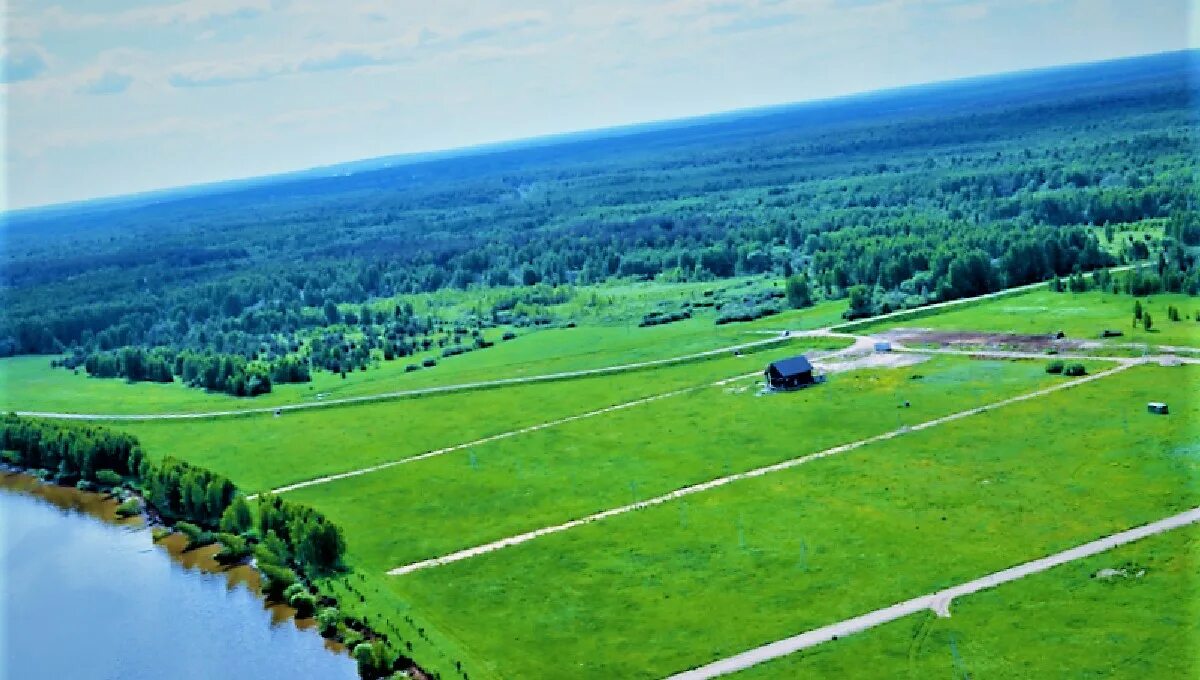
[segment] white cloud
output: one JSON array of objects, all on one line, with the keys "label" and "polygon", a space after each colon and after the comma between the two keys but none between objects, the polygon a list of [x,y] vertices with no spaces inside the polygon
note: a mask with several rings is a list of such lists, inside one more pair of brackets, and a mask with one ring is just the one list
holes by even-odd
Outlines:
[{"label": "white cloud", "polygon": [[0,83],[14,83],[33,79],[40,75],[46,70],[49,58],[45,51],[37,45],[30,44],[0,45]]},{"label": "white cloud", "polygon": [[126,91],[135,79],[131,74],[111,69],[97,69],[92,72],[83,75],[77,91],[84,94],[103,95],[118,94]]},{"label": "white cloud", "polygon": [[409,30],[401,37],[383,41],[329,44],[306,51],[252,55],[230,60],[190,62],[171,68],[166,81],[176,88],[210,87],[261,81],[278,77],[317,72],[393,65],[413,62],[423,57],[452,53],[467,59],[514,56],[539,52],[528,38],[528,32],[547,26],[547,15],[542,12],[523,12],[507,14],[453,31],[438,31],[427,26]]},{"label": "white cloud", "polygon": [[177,3],[128,9],[123,11],[104,13],[83,13],[69,11],[58,5],[50,7],[39,14],[22,18],[40,33],[55,30],[71,31],[90,30],[104,28],[142,28],[194,24],[222,20],[256,18],[272,10],[270,0],[186,0]]},{"label": "white cloud", "polygon": [[372,44],[322,46],[307,53],[295,54],[264,54],[224,61],[191,62],[171,69],[167,77],[169,84],[178,88],[218,86],[266,80],[282,76],[396,63],[410,59],[410,51],[418,42],[418,36],[412,35],[400,39]]},{"label": "white cloud", "polygon": [[985,2],[975,2],[958,5],[954,5],[947,8],[946,13],[953,18],[962,21],[976,21],[984,18],[989,14],[990,8]]}]

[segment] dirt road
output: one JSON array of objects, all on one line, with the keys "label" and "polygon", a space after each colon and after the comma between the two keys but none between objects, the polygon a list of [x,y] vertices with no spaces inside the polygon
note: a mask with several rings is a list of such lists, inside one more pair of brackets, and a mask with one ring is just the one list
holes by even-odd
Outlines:
[{"label": "dirt road", "polygon": [[833,640],[860,632],[924,610],[932,610],[940,616],[949,616],[949,604],[956,598],[971,594],[1038,573],[1069,562],[1095,555],[1125,544],[1181,527],[1200,522],[1200,508],[1195,508],[1161,520],[1115,534],[1045,557],[1018,565],[945,590],[921,596],[881,609],[772,643],[690,670],[671,676],[668,680],[704,680],[740,671],[755,665]]}]

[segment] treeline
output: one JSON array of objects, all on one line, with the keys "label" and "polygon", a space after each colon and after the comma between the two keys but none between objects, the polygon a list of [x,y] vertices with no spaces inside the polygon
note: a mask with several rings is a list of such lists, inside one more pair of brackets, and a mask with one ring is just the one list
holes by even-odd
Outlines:
[{"label": "treeline", "polygon": [[1056,277],[1050,281],[1050,289],[1057,292],[1081,292],[1097,290],[1140,297],[1163,293],[1177,293],[1194,296],[1200,295],[1200,270],[1196,255],[1179,249],[1170,260],[1165,254],[1160,254],[1157,264],[1144,264],[1136,266],[1131,270],[1114,274],[1105,270],[1096,271],[1089,278],[1078,270],[1068,277]]},{"label": "treeline", "polygon": [[136,438],[109,428],[6,414],[0,418],[0,448],[7,463],[36,472],[60,484],[74,484],[81,481],[108,487],[124,485],[140,490],[147,503],[164,519],[240,536],[242,540],[266,544],[277,564],[294,565],[313,576],[341,568],[345,545],[340,528],[310,507],[286,502],[267,493],[253,507],[240,495],[232,481],[222,475],[171,457],[156,462],[145,456]]},{"label": "treeline", "polygon": [[129,435],[98,426],[35,420],[8,414],[0,417],[0,450],[8,463],[31,470],[44,470],[62,484],[74,484],[79,481],[98,482],[102,478],[112,479],[105,471],[116,475],[118,479],[140,475],[147,460],[136,439]]},{"label": "treeline", "polygon": [[[0,354],[81,352],[85,355],[133,346],[211,352],[270,362],[293,354],[320,329],[364,338],[350,351],[328,342],[312,359],[311,368],[342,372],[364,367],[374,351],[400,358],[412,349],[444,340],[430,315],[382,302],[402,294],[501,286],[514,287],[475,317],[515,325],[549,323],[549,310],[576,286],[623,278],[699,281],[742,275],[807,276],[814,297],[854,297],[856,315],[908,307],[1146,258],[1168,241],[1188,248],[1200,244],[1194,152],[1196,137],[1189,63],[1166,57],[1137,75],[1096,76],[1096,86],[1048,87],[1035,74],[1010,81],[1011,96],[998,104],[993,92],[944,109],[933,94],[911,94],[888,116],[850,105],[841,113],[788,112],[559,147],[437,161],[123,211],[39,220],[16,231],[0,272]],[[1096,232],[1148,221],[1167,226],[1152,242],[1096,238]],[[746,307],[727,314],[730,319],[767,311]],[[221,234],[222,248],[210,247],[212,233]]]},{"label": "treeline", "polygon": [[123,378],[132,382],[152,382],[169,383],[178,378],[187,385],[241,397],[251,397],[270,392],[273,384],[310,382],[311,373],[308,361],[299,357],[283,357],[273,361],[251,361],[242,356],[185,350],[179,352],[166,348],[125,347],[115,351],[93,353],[84,357],[77,355],[70,356],[58,363],[70,369],[82,365],[88,375],[100,378]]},{"label": "treeline", "polygon": [[266,545],[275,547],[275,555],[281,563],[290,560],[300,565],[314,574],[327,573],[341,568],[345,545],[341,529],[312,508],[287,502],[277,496],[266,494],[260,496],[257,503],[258,521],[257,528]]}]

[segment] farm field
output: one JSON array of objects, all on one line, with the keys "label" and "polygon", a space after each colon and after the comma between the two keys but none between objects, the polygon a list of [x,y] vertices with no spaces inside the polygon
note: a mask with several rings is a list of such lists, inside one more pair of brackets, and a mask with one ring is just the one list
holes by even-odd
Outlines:
[{"label": "farm field", "polygon": [[[584,420],[383,471],[298,490],[288,497],[319,509],[346,529],[349,553],[373,568],[391,568],[652,497],[692,484],[778,462],[1037,389],[1065,379],[1045,374],[1042,362],[973,361],[959,358],[941,358],[907,368],[862,370],[832,376],[827,385],[797,393],[762,397],[746,382],[696,391],[593,419]],[[377,517],[388,517],[407,528],[401,533],[378,532],[371,529]],[[873,414],[833,429],[826,424],[847,411]],[[438,496],[423,495],[423,489],[439,489]]]},{"label": "farm field", "polygon": [[738,680],[850,677],[889,678],[974,677],[1034,678],[1063,677],[1169,678],[1198,677],[1200,660],[1193,646],[1200,633],[1200,527],[1190,526],[1159,535],[954,601],[949,619],[925,612],[757,666],[729,677]]},{"label": "farm field", "polygon": [[[798,353],[844,347],[850,341],[838,338],[802,338],[764,347],[741,357],[717,356],[691,362],[606,375],[494,388],[287,412],[276,418],[271,412],[213,420],[151,420],[120,423],[121,428],[138,436],[153,457],[175,455],[231,476],[247,493],[265,491],[283,485],[381,463],[597,409],[760,371],[764,362]],[[411,474],[412,466],[404,466],[401,476]]]},{"label": "farm field", "polygon": [[[1159,294],[1139,299],[1144,308],[1152,314],[1154,321],[1151,331],[1132,326],[1134,297],[1095,291],[1077,293],[1036,290],[1031,292],[971,304],[925,316],[919,314],[894,321],[866,325],[854,332],[875,332],[897,328],[920,328],[1022,334],[1048,334],[1063,331],[1068,339],[1100,342],[1101,332],[1107,329],[1122,331],[1123,336],[1104,340],[1105,345],[1115,346],[1124,343],[1200,347],[1200,323],[1193,318],[1200,309],[1200,299],[1182,294]],[[1178,322],[1168,320],[1167,306],[1178,307],[1183,318]]]},{"label": "farm field", "polygon": [[[50,356],[26,356],[0,359],[0,411],[12,410],[118,414],[193,412],[267,407],[316,401],[317,393],[328,399],[355,397],[448,384],[516,378],[665,359],[764,339],[759,330],[812,329],[836,323],[845,304],[834,302],[742,324],[718,326],[708,317],[640,329],[633,322],[622,325],[589,324],[573,328],[552,328],[524,331],[514,340],[496,343],[496,347],[443,359],[434,351],[389,362],[378,361],[368,370],[348,373],[346,380],[326,371],[315,372],[311,383],[276,385],[272,392],[249,400],[186,387],[180,383],[164,384],[93,378],[49,366]],[[438,358],[439,366],[406,373],[405,366],[428,357]],[[672,286],[660,285],[658,295],[671,290]],[[497,341],[503,328],[490,331]]]},{"label": "farm field", "polygon": [[[653,677],[667,674],[960,582],[1197,505],[1200,462],[1195,456],[1197,368],[1137,367],[1089,384],[869,446],[805,466],[758,477],[453,564],[409,573],[390,582],[396,593],[471,649],[480,675],[545,676],[572,658],[576,677]],[[1156,398],[1180,405],[1174,415],[1165,419],[1145,413],[1145,403]]]}]

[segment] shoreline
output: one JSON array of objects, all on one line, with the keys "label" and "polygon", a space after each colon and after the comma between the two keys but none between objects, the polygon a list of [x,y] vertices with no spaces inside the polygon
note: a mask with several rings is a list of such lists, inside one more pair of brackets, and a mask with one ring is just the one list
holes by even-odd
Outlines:
[{"label": "shoreline", "polygon": [[[190,546],[191,540],[182,532],[171,527],[140,493],[129,489],[124,495],[102,488],[83,489],[39,477],[34,471],[3,461],[0,465],[0,490],[36,499],[68,514],[78,513],[110,526],[152,531],[151,544],[159,548],[171,562],[189,572],[196,571],[204,574],[224,576],[229,590],[244,586],[269,615],[272,627],[291,621],[298,631],[315,631],[326,652],[356,660],[351,647],[335,636],[323,634],[315,612],[308,616],[299,616],[299,610],[286,602],[269,597],[262,586],[266,575],[258,568],[252,556],[225,565],[216,558],[225,547],[219,542]],[[408,677],[428,680],[432,677],[410,659],[401,658],[392,673],[373,677]],[[123,500],[135,497],[141,506],[136,514],[123,515],[118,509]],[[366,642],[386,638],[362,624],[354,628]],[[337,604],[334,599],[321,593],[316,593],[322,604]],[[357,675],[364,678],[359,666]],[[305,584],[311,589],[315,584]]]}]

